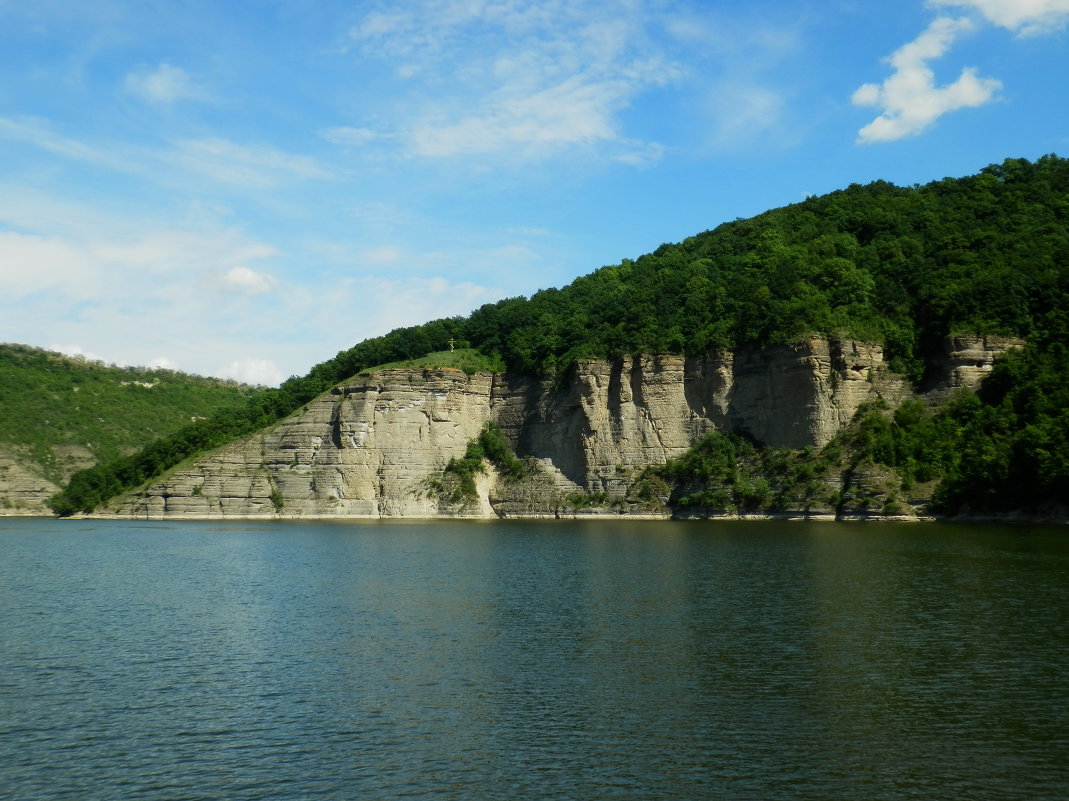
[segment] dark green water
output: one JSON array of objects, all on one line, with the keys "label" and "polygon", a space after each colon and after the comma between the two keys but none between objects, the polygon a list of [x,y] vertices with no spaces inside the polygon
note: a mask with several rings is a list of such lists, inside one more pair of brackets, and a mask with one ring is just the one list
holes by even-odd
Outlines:
[{"label": "dark green water", "polygon": [[14,799],[584,799],[1064,799],[1069,797],[1069,529],[937,525],[761,523],[457,522],[340,524],[156,523],[0,520],[0,797]]}]

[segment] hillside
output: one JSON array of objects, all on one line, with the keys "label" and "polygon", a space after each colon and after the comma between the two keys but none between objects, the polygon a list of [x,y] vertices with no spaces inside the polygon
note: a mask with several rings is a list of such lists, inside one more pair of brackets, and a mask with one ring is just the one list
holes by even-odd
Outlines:
[{"label": "hillside", "polygon": [[140,450],[146,442],[172,433],[195,420],[230,411],[246,403],[258,390],[231,382],[194,376],[172,371],[108,366],[22,345],[0,343],[0,512],[18,509],[46,510],[41,500],[54,492],[78,470]]},{"label": "hillside", "polygon": [[[249,402],[239,413],[204,421],[131,457],[76,476],[55,507],[61,515],[87,510],[187,459],[272,425],[353,376],[375,365],[415,359],[455,344],[502,362],[511,376],[548,381],[560,392],[567,392],[577,364],[594,359],[616,361],[644,354],[675,354],[688,359],[767,352],[815,337],[829,343],[866,343],[880,350],[879,364],[922,394],[940,382],[949,338],[957,335],[1032,340],[1041,351],[1045,377],[1034,386],[1041,399],[1021,402],[1016,393],[980,392],[980,418],[961,419],[980,439],[969,444],[967,464],[937,459],[929,465],[935,476],[963,483],[987,472],[1005,470],[1029,439],[1016,445],[1017,427],[1044,434],[1039,441],[1048,466],[1065,460],[1058,368],[1065,356],[1056,347],[1069,286],[1069,161],[1048,155],[1034,162],[1013,158],[965,178],[949,178],[922,186],[899,187],[883,182],[860,185],[724,225],[639,258],[600,269],[563,287],[486,305],[465,318],[437,320],[363,342]],[[949,513],[975,507],[995,513],[997,505],[944,490],[940,496]],[[908,457],[883,455],[884,463]],[[1033,494],[1025,506],[1042,502]],[[1026,408],[1005,409],[1020,401]]]}]

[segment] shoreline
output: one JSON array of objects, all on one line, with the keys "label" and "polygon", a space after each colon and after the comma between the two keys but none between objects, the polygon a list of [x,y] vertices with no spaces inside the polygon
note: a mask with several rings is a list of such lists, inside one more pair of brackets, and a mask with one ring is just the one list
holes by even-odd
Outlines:
[{"label": "shoreline", "polygon": [[68,520],[120,520],[162,522],[261,521],[297,522],[308,521],[409,521],[466,520],[476,522],[489,522],[514,520],[609,521],[661,521],[670,523],[681,521],[733,522],[742,521],[767,522],[836,522],[957,523],[980,523],[1069,525],[1069,517],[1036,517],[1020,515],[991,516],[987,515],[944,517],[933,515],[852,515],[786,513],[750,514],[674,515],[667,513],[642,513],[626,514],[604,513],[559,513],[494,515],[431,515],[421,516],[345,515],[153,515],[83,514],[62,518],[55,515],[30,511],[14,513],[8,509],[0,518],[30,518]]}]

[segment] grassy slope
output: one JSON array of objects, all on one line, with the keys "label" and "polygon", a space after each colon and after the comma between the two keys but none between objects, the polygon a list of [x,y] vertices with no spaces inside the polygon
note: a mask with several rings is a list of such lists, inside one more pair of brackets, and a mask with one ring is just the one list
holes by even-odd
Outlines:
[{"label": "grassy slope", "polygon": [[73,469],[135,451],[149,441],[176,430],[196,417],[204,417],[241,405],[256,389],[226,381],[199,377],[171,371],[107,366],[21,345],[2,344],[0,348],[0,447],[33,471],[54,482],[66,481]]}]

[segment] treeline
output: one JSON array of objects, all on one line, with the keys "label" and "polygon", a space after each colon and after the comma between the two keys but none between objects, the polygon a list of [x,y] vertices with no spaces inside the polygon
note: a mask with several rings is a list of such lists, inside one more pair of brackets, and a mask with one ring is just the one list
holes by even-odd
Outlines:
[{"label": "treeline", "polygon": [[920,382],[947,334],[961,332],[1033,336],[1041,319],[1058,309],[1069,288],[1069,161],[1052,155],[1037,160],[1009,159],[970,177],[940,180],[923,186],[899,187],[878,180],[724,225],[634,260],[602,268],[563,287],[485,305],[467,317],[438,320],[371,339],[253,399],[240,412],[198,423],[136,456],[76,477],[53,504],[59,514],[89,511],[119,491],[143,483],[184,458],[276,422],[338,382],[374,365],[414,358],[455,345],[474,348],[512,370],[541,375],[563,374],[577,359],[648,352],[697,353],[740,345],[782,343],[813,333],[882,341],[892,367]]}]

